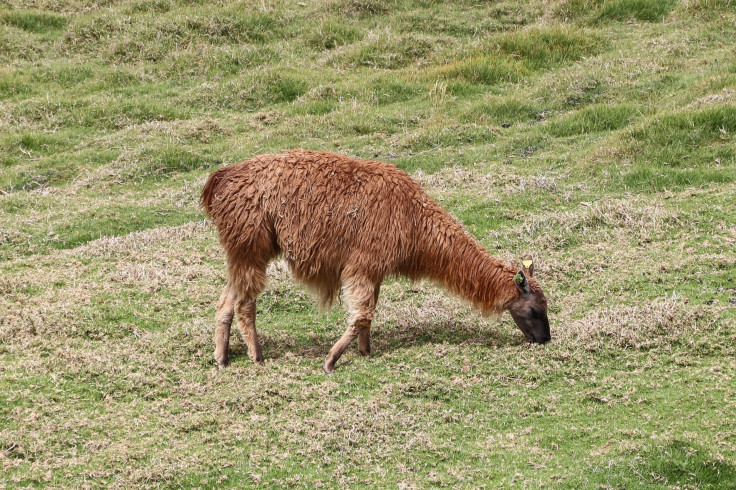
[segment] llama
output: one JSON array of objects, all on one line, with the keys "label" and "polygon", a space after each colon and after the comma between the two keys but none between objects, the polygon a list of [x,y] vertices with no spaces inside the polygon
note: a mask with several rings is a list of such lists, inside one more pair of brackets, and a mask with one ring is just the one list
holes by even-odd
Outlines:
[{"label": "llama", "polygon": [[490,255],[456,220],[436,203],[408,174],[389,163],[361,160],[326,152],[295,150],[286,153],[261,155],[213,172],[203,189],[201,205],[218,230],[220,241],[226,252],[228,281],[217,304],[214,357],[220,369],[227,365],[231,323],[235,314],[246,343],[249,357],[256,363],[263,363],[255,322],[257,297],[266,286],[266,266],[281,253],[295,278],[318,292],[323,305],[330,305],[341,289],[349,312],[349,327],[331,349],[322,368],[328,375],[350,343],[357,337],[359,353],[370,354],[370,328],[381,284],[385,277],[394,274],[416,279],[426,278],[467,299],[484,314],[497,314],[508,311],[529,342],[544,343],[550,339],[546,297],[533,276],[533,263],[526,258],[518,271]]}]

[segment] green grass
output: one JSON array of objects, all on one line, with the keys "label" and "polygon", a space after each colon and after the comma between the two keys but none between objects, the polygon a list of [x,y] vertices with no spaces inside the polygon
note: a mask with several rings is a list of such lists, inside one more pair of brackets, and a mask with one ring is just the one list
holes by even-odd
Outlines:
[{"label": "green grass", "polygon": [[359,29],[336,19],[330,18],[319,23],[309,38],[309,42],[318,50],[332,50],[347,45],[351,44],[362,39],[365,34]]},{"label": "green grass", "polygon": [[[734,388],[736,325],[736,212],[736,65],[733,61],[736,15],[733,0],[573,0],[514,2],[407,0],[233,1],[21,2],[10,0],[0,6],[0,487],[295,487],[732,488],[736,479]],[[431,285],[392,278],[383,284],[368,359],[349,349],[328,378],[319,367],[347,321],[342,307],[320,312],[308,292],[294,283],[280,261],[269,269],[270,285],[258,300],[258,326],[266,365],[254,366],[234,325],[229,369],[217,372],[212,358],[214,307],[225,282],[224,253],[197,205],[201,187],[213,169],[259,154],[299,147],[391,161],[408,172],[493,254],[514,264],[527,252],[534,253],[539,280],[548,296],[553,342],[529,347],[508,316],[484,320],[460,300]]]},{"label": "green grass", "polygon": [[556,118],[549,123],[548,133],[555,137],[567,137],[590,133],[614,131],[627,126],[632,118],[636,117],[636,109],[629,105],[620,105],[616,106],[590,106],[575,112],[566,117]]},{"label": "green grass", "polygon": [[[594,24],[610,21],[662,22],[677,4],[677,0],[564,0],[558,8],[558,13],[565,17],[584,19]],[[713,5],[706,5],[706,10],[715,9],[722,5],[718,2],[711,2]],[[688,4],[695,3],[695,8],[699,8],[702,2],[687,2]]]},{"label": "green grass", "polygon": [[600,12],[597,20],[601,20],[608,19],[620,21],[631,19],[648,22],[653,22],[662,21],[676,5],[676,0],[652,1],[654,0],[614,0],[616,1],[603,2],[603,7]]},{"label": "green grass", "polygon": [[24,10],[13,10],[2,13],[0,20],[3,24],[17,28],[25,31],[43,35],[53,33],[61,30],[66,26],[66,21],[64,17],[53,13],[37,11]]},{"label": "green grass", "polygon": [[600,41],[595,33],[581,31],[571,28],[554,27],[556,28],[538,28],[515,31],[497,36],[489,46],[476,50],[473,56],[441,66],[435,71],[446,79],[458,78],[474,83],[492,85],[503,82],[516,82],[533,72],[561,64],[578,60],[581,56],[596,53]]}]

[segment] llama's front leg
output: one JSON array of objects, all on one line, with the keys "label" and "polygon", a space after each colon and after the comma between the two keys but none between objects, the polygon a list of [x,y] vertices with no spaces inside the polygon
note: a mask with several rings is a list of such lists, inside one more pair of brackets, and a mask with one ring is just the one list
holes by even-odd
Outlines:
[{"label": "llama's front leg", "polygon": [[256,317],[256,298],[238,299],[236,306],[238,317],[238,325],[244,337],[247,347],[248,355],[252,361],[259,364],[263,364],[263,359],[256,329],[255,321]]},{"label": "llama's front leg", "polygon": [[370,343],[370,326],[367,327],[360,330],[358,334],[358,350],[360,354],[364,356],[368,356],[371,352]]},{"label": "llama's front leg", "polygon": [[[369,327],[360,329],[358,333],[358,350],[362,356],[367,356],[371,353],[370,340],[370,322],[368,326]],[[375,286],[374,290],[373,303],[374,308],[377,303],[380,290],[380,284]]]},{"label": "llama's front leg", "polygon": [[375,288],[369,281],[348,281],[345,287],[345,297],[347,301],[350,313],[349,327],[343,335],[334,345],[331,349],[323,365],[324,372],[328,374],[332,373],[336,362],[355,338],[359,337],[359,348],[369,345],[369,331],[375,307]]},{"label": "llama's front leg", "polygon": [[331,349],[323,365],[323,371],[328,374],[333,373],[335,364],[356,336],[360,334],[361,330],[370,328],[370,322],[358,322],[350,325],[343,335],[334,345]]},{"label": "llama's front leg", "polygon": [[226,367],[229,361],[228,354],[229,343],[231,326],[234,314],[234,310],[235,296],[229,283],[224,289],[217,304],[215,338],[215,346],[214,357],[220,369]]}]

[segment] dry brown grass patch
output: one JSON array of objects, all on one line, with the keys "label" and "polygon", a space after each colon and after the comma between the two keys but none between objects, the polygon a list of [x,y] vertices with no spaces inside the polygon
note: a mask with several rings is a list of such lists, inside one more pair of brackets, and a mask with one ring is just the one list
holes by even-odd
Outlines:
[{"label": "dry brown grass patch", "polygon": [[458,167],[447,167],[428,175],[420,169],[412,174],[412,178],[431,194],[436,194],[442,191],[453,190],[474,190],[487,193],[489,189],[499,188],[519,182],[519,176],[499,166],[494,166],[488,173],[481,173]]},{"label": "dry brown grass patch", "polygon": [[629,306],[612,306],[592,312],[582,319],[570,322],[558,330],[557,334],[562,340],[591,351],[614,347],[640,349],[646,349],[677,342],[684,338],[693,339],[699,331],[707,331],[714,321],[704,308],[690,306],[682,298],[672,295],[645,304]]},{"label": "dry brown grass patch", "polygon": [[687,108],[692,108],[699,109],[704,106],[709,105],[714,105],[728,103],[733,103],[731,102],[736,94],[736,90],[725,88],[720,93],[708,95],[697,99],[688,105]]},{"label": "dry brown grass patch", "polygon": [[518,232],[518,236],[527,240],[531,237],[540,247],[546,245],[552,250],[563,238],[575,236],[576,240],[584,242],[603,238],[624,241],[635,239],[641,241],[650,241],[673,229],[682,226],[679,212],[641,197],[633,197],[628,199],[605,199],[593,202],[582,202],[574,210],[566,212],[554,212],[534,215],[525,220]]}]

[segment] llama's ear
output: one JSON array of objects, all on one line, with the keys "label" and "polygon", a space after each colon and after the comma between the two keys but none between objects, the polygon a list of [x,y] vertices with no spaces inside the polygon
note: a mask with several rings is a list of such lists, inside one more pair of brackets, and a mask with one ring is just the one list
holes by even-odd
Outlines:
[{"label": "llama's ear", "polygon": [[533,260],[531,256],[531,255],[526,254],[522,260],[523,271],[525,272],[528,277],[533,277],[534,267]]},{"label": "llama's ear", "polygon": [[530,292],[529,284],[528,283],[527,278],[523,269],[515,275],[513,279],[516,285],[520,292],[526,293]]}]

